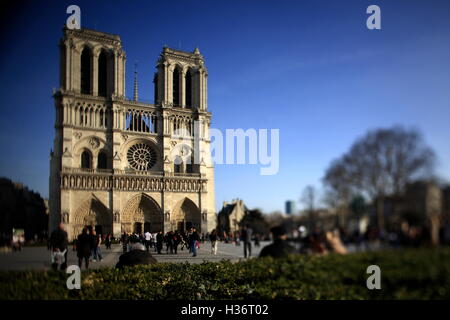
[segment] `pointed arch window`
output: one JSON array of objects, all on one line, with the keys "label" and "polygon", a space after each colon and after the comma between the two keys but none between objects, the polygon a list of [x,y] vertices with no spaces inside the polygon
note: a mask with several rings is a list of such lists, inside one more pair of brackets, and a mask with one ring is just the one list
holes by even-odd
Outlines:
[{"label": "pointed arch window", "polygon": [[179,156],[178,155],[174,161],[174,172],[177,173],[183,173],[183,161],[181,157]]},{"label": "pointed arch window", "polygon": [[180,104],[180,74],[178,66],[177,68],[176,66],[173,72],[173,103],[175,106],[179,106]]},{"label": "pointed arch window", "polygon": [[185,95],[186,107],[191,108],[192,106],[192,80],[191,69],[189,69],[186,74],[185,79],[186,86],[185,89]]},{"label": "pointed arch window", "polygon": [[81,156],[81,168],[86,169],[91,169],[92,167],[92,157],[90,153],[91,152],[84,150]]},{"label": "pointed arch window", "polygon": [[103,151],[101,151],[98,156],[97,168],[100,169],[107,169],[107,157],[105,152]]},{"label": "pointed arch window", "polygon": [[81,81],[81,93],[86,94],[90,94],[91,92],[91,68],[92,70],[91,61],[91,50],[87,47],[85,47],[82,52],[81,57],[80,65],[81,65],[80,75]]},{"label": "pointed arch window", "polygon": [[101,96],[105,97],[107,94],[107,53],[103,50],[102,49],[98,59],[98,95]]}]

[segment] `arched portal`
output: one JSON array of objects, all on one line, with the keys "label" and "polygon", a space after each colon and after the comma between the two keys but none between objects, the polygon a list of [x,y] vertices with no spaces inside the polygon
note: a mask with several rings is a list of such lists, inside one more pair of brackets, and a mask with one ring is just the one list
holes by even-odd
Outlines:
[{"label": "arched portal", "polygon": [[92,197],[81,204],[75,212],[72,225],[73,227],[73,236],[76,237],[81,233],[83,228],[87,227],[90,229],[95,229],[98,233],[99,231],[103,234],[112,234],[112,215],[109,209],[98,199],[94,195]]},{"label": "arched portal", "polygon": [[123,212],[122,219],[122,232],[126,232],[130,233],[135,232],[140,233],[146,231],[154,233],[155,232],[163,231],[164,223],[162,211],[154,199],[147,195],[143,194],[139,194],[129,200]]},{"label": "arched portal", "polygon": [[173,213],[171,216],[171,227],[173,230],[177,230],[181,232],[189,230],[192,227],[196,228],[197,232],[201,233],[201,214],[200,210],[194,202],[188,198],[185,198],[179,202],[175,208]]}]

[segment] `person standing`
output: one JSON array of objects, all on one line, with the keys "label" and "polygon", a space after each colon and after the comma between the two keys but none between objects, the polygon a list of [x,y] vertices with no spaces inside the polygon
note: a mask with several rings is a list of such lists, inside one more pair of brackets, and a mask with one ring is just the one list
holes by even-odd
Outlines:
[{"label": "person standing", "polygon": [[181,240],[181,236],[178,231],[174,231],[176,232],[173,235],[173,246],[174,254],[177,254],[178,246]]},{"label": "person standing", "polygon": [[[94,262],[95,262],[99,259],[98,254],[99,250],[98,249],[100,242],[95,230],[93,229],[92,228],[90,233],[91,241],[91,257]],[[101,259],[101,254],[100,257]]]},{"label": "person standing", "polygon": [[190,236],[190,245],[193,255],[193,257],[196,257],[197,255],[197,247],[198,243],[200,240],[200,238],[195,228],[192,228],[192,232]]},{"label": "person standing", "polygon": [[160,254],[163,247],[164,236],[162,232],[163,231],[159,231],[159,232],[156,237],[156,245],[157,253]]},{"label": "person standing", "polygon": [[285,256],[291,254],[297,253],[296,249],[287,243],[287,237],[285,228],[282,226],[274,227],[270,230],[273,236],[273,243],[264,247],[261,251],[259,257],[263,257],[270,256],[276,258],[280,258]]},{"label": "person standing", "polygon": [[251,257],[251,249],[252,229],[248,226],[250,225],[245,225],[242,231],[241,235],[241,239],[243,243],[244,249],[244,258]]},{"label": "person standing", "polygon": [[122,235],[121,240],[123,249],[123,253],[127,252],[128,246],[129,237],[127,233],[128,232],[124,232]]},{"label": "person standing", "polygon": [[155,244],[156,235],[158,234],[155,233],[151,233],[150,236],[151,234],[150,241],[150,248],[154,248],[156,247]]},{"label": "person standing", "polygon": [[149,252],[149,248],[151,243],[151,239],[152,237],[150,232],[148,231],[144,233],[145,240],[144,240],[146,251]]},{"label": "person standing", "polygon": [[87,228],[83,228],[83,229],[82,233],[78,236],[76,244],[77,246],[77,250],[78,264],[81,270],[83,258],[85,261],[85,268],[88,269],[89,265],[89,259],[91,254],[92,246],[92,240],[90,236],[87,231]]},{"label": "person standing", "polygon": [[255,234],[254,239],[254,243],[255,247],[260,247],[260,236],[259,234]]},{"label": "person standing", "polygon": [[[64,229],[64,224],[60,222],[58,229],[53,231],[50,237],[49,245],[51,250],[52,250],[52,253],[57,252],[63,254],[64,258],[60,266],[60,270],[65,270],[67,266],[67,259],[68,237],[67,233]],[[58,263],[54,262],[53,261],[52,266],[53,270],[57,270],[58,268]]]},{"label": "person standing", "polygon": [[214,229],[209,236],[209,240],[211,241],[211,254],[217,255],[217,241],[218,239],[216,230]]}]

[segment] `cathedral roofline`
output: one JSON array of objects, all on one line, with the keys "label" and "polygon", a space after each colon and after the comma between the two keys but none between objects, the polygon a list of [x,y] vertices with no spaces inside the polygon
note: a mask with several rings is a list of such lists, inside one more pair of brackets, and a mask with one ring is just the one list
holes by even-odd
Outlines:
[{"label": "cathedral roofline", "polygon": [[200,53],[199,49],[197,48],[192,52],[175,49],[164,46],[161,54],[164,56],[171,56],[185,58],[192,60],[196,60],[198,59],[203,61],[205,59],[204,58]]},{"label": "cathedral roofline", "polygon": [[66,35],[73,35],[84,38],[96,38],[101,37],[101,38],[110,40],[116,42],[120,42],[121,40],[119,35],[107,33],[86,28],[76,29],[69,29],[65,26],[63,29],[63,33]]}]

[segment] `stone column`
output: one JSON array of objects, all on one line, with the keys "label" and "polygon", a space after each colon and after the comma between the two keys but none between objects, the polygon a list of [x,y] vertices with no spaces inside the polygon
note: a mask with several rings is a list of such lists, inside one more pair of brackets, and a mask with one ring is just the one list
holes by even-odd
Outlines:
[{"label": "stone column", "polygon": [[76,92],[79,93],[81,92],[81,67],[80,65],[81,53],[74,45],[73,48],[69,51],[71,52],[70,59],[71,60],[70,67],[70,69],[71,89]]},{"label": "stone column", "polygon": [[167,74],[166,81],[166,92],[165,97],[166,95],[166,101],[170,102],[168,103],[173,103],[173,98],[172,94],[173,90],[173,67],[171,66],[167,66],[166,69],[166,76]]},{"label": "stone column", "polygon": [[121,64],[120,62],[121,68],[119,75],[120,93],[118,94],[122,97],[126,96],[125,95],[126,89],[125,79],[126,65],[126,57],[124,52],[122,50],[120,56],[121,60]]},{"label": "stone column", "polygon": [[182,108],[185,108],[186,106],[186,78],[185,80],[186,74],[186,69],[182,69],[180,72],[180,82],[181,80],[180,86],[180,90],[179,94],[181,95],[181,100],[180,100]]},{"label": "stone column", "polygon": [[118,94],[118,64],[119,66],[118,59],[118,53],[116,50],[113,55],[113,70],[114,74],[113,89],[113,94],[117,96]]},{"label": "stone column", "polygon": [[92,94],[95,96],[99,95],[98,94],[98,66],[99,52],[100,51],[96,50],[92,52],[92,61],[91,59],[92,71],[91,75],[92,77],[91,79],[92,83]]}]

